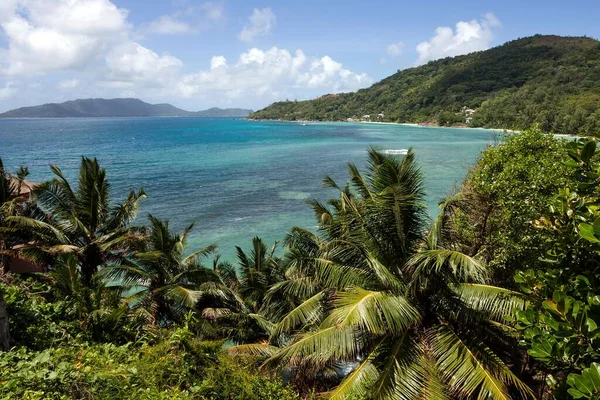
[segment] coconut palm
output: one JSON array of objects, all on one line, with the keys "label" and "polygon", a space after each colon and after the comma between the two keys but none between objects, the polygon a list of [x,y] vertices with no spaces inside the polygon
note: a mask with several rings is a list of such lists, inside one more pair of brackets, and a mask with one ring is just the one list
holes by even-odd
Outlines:
[{"label": "coconut palm", "polygon": [[80,275],[79,263],[74,254],[66,253],[57,257],[52,271],[46,277],[52,284],[53,289],[59,293],[64,300],[69,301],[71,305],[70,310],[75,313],[81,325],[94,341],[112,341],[125,343],[131,340],[131,333],[142,326],[147,321],[141,313],[132,313],[128,306],[117,291],[112,290],[106,286],[106,282],[97,273],[93,278],[95,282],[91,287],[84,287]]},{"label": "coconut palm", "polygon": [[229,263],[217,263],[215,269],[218,274],[231,291],[231,301],[228,306],[228,312],[222,313],[219,323],[226,327],[229,337],[240,344],[268,338],[271,333],[273,323],[281,313],[277,312],[276,305],[280,299],[274,300],[269,297],[270,288],[285,279],[284,273],[285,269],[282,261],[275,254],[278,243],[268,248],[261,238],[255,236],[252,240],[252,250],[247,254],[241,247],[236,246],[238,262],[238,269]]},{"label": "coconut palm", "polygon": [[102,274],[115,282],[112,284],[129,293],[127,299],[132,309],[144,309],[156,325],[166,325],[180,320],[186,311],[195,308],[199,300],[204,296],[209,296],[225,298],[227,294],[226,288],[222,287],[219,277],[211,270],[205,267],[201,261],[216,250],[216,246],[210,246],[186,255],[187,237],[195,224],[188,225],[181,234],[169,231],[169,222],[161,220],[149,215],[150,226],[144,249],[116,264],[103,269]]},{"label": "coconut palm", "polygon": [[124,202],[113,206],[110,201],[110,189],[105,170],[101,168],[97,160],[82,157],[77,188],[73,188],[59,167],[51,166],[52,171],[56,177],[39,185],[34,191],[37,209],[37,214],[30,216],[14,216],[6,218],[17,227],[36,232],[37,238],[21,249],[22,255],[35,260],[51,257],[61,253],[73,253],[77,258],[81,271],[82,284],[87,287],[91,285],[93,277],[100,267],[110,261],[120,257],[127,252],[129,245],[139,240],[139,235],[135,235],[129,224],[137,215],[141,199],[146,197],[143,189],[136,192],[132,190]]},{"label": "coconut palm", "polygon": [[277,241],[269,250],[260,237],[254,237],[252,240],[252,250],[247,255],[241,247],[236,246],[239,268],[237,289],[247,306],[251,311],[256,313],[263,309],[266,294],[270,287],[284,279],[284,269],[280,259],[274,255],[277,247]]},{"label": "coconut palm", "polygon": [[355,165],[349,164],[350,182],[342,188],[330,178],[325,178],[325,185],[338,189],[340,196],[325,203],[312,202],[320,227],[321,237],[298,231],[288,240],[292,246],[292,264],[285,287],[305,299],[276,325],[269,344],[246,345],[232,351],[248,351],[269,356],[265,366],[287,366],[301,374],[311,373],[324,376],[337,367],[355,366],[327,395],[333,399],[344,399],[351,395],[368,395],[376,399],[525,398],[531,396],[531,391],[511,370],[507,364],[515,344],[508,335],[503,316],[524,304],[517,294],[488,284],[486,267],[477,260],[458,251],[444,236],[449,209],[441,210],[438,220],[426,231],[427,224],[422,175],[416,165],[412,150],[401,160],[370,148],[366,174],[362,174]]}]

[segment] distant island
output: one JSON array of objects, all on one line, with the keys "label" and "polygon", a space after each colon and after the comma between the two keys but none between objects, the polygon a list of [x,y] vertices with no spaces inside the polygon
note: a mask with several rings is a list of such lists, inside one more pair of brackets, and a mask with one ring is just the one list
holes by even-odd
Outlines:
[{"label": "distant island", "polygon": [[19,108],[0,114],[0,118],[62,118],[85,117],[245,117],[250,114],[252,110],[236,108],[223,109],[219,108],[211,108],[206,110],[193,112],[184,110],[169,104],[150,104],[134,98],[99,99],[80,99],[58,103],[51,103],[35,106]]},{"label": "distant island", "polygon": [[367,88],[351,93],[329,94],[313,100],[278,102],[249,115],[250,119],[395,122],[447,126],[461,126],[513,129],[525,129],[537,122],[544,131],[557,133],[597,135],[600,130],[600,41],[586,37],[569,37],[537,35],[512,41],[489,50],[433,61],[421,66],[405,69]]}]

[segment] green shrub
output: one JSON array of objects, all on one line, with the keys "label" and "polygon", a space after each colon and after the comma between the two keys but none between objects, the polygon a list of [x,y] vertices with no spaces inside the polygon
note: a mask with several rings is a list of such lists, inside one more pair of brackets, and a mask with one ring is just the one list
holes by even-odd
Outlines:
[{"label": "green shrub", "polygon": [[155,344],[146,344],[139,347],[130,344],[119,346],[112,344],[76,344],[51,348],[37,352],[21,348],[0,354],[0,398],[53,399],[77,398],[92,399],[245,399],[251,400],[274,399],[291,400],[300,398],[277,378],[258,375],[254,370],[253,360],[232,360],[222,352],[222,342],[204,342],[196,340],[187,328],[179,328],[164,332],[164,336]]},{"label": "green shrub", "polygon": [[471,170],[464,185],[463,192],[473,192],[481,203],[472,211],[468,217],[458,221],[459,241],[473,242],[473,233],[484,230],[479,251],[494,270],[496,281],[503,284],[510,284],[515,271],[525,265],[531,267],[540,265],[539,259],[548,249],[548,233],[535,228],[532,223],[546,212],[551,198],[562,188],[574,184],[573,176],[574,172],[564,164],[568,157],[564,141],[554,138],[535,127],[518,134],[509,134],[497,145],[485,150],[475,167]]}]

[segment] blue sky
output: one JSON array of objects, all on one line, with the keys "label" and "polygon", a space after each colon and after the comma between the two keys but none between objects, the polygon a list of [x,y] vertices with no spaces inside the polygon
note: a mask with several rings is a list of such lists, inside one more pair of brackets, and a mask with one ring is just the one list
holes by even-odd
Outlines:
[{"label": "blue sky", "polygon": [[433,59],[486,49],[513,39],[538,33],[600,37],[600,3],[593,1],[435,1],[415,2],[399,1],[277,0],[260,2],[239,0],[0,0],[0,111],[22,106],[88,97],[137,97],[150,102],[168,102],[189,110],[203,109],[213,106],[259,108],[280,99],[307,99],[327,93],[355,90],[367,86],[401,69],[424,63]]}]

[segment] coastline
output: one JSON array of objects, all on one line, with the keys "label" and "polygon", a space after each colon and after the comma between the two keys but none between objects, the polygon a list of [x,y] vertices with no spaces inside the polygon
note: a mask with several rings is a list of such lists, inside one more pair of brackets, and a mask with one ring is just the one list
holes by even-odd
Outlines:
[{"label": "coastline", "polygon": [[[333,123],[364,124],[389,125],[407,126],[421,128],[439,128],[462,129],[471,129],[492,132],[514,134],[523,132],[520,130],[496,128],[470,127],[466,125],[448,126],[440,126],[431,122],[421,123],[402,123],[392,122],[370,121],[328,121],[306,120],[294,120],[296,121],[277,119],[262,119],[244,118],[248,121],[264,121],[296,123],[326,124]],[[554,137],[566,139],[583,139],[594,136],[586,136],[570,134],[566,134],[552,133]]]},{"label": "coastline", "polygon": [[[441,128],[464,129],[475,129],[487,131],[514,133],[519,133],[522,131],[517,130],[498,128],[471,127],[467,125],[445,126],[441,126],[431,122],[417,123],[404,123],[394,122],[372,121],[329,121],[307,120],[295,120],[273,119],[268,119],[246,118],[249,121],[258,121],[263,122],[267,121],[278,122],[301,123],[321,124],[336,123],[361,124],[391,125],[406,126],[424,128]],[[568,135],[560,134],[566,137],[572,137],[576,135]]]}]

